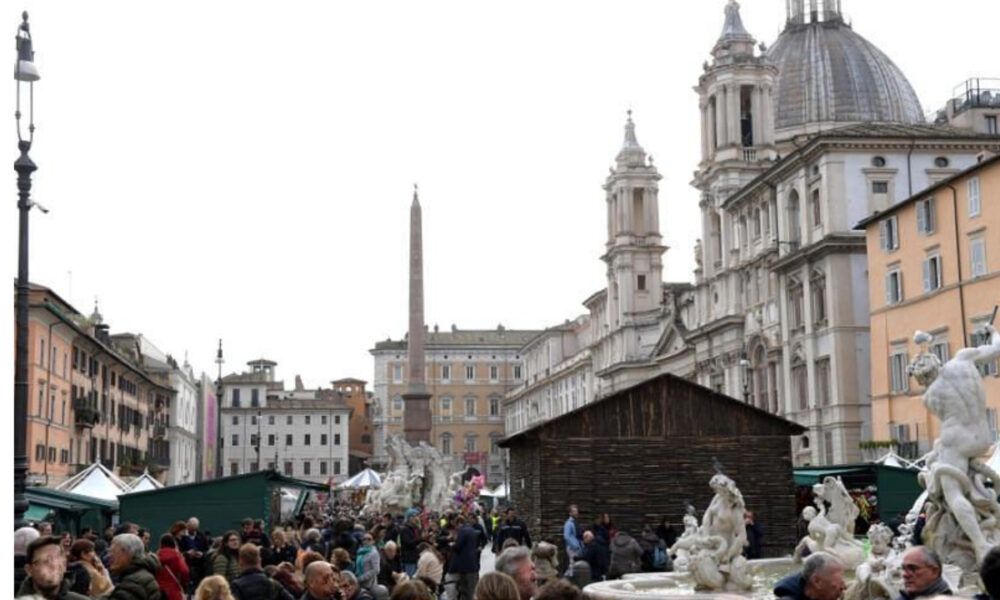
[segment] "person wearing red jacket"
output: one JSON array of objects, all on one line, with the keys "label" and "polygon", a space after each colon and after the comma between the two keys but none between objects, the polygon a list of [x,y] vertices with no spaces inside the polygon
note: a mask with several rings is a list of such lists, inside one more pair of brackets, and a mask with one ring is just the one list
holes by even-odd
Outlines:
[{"label": "person wearing red jacket", "polygon": [[159,549],[157,555],[161,565],[156,574],[156,579],[161,591],[164,600],[184,600],[184,592],[187,588],[189,581],[189,570],[185,560],[177,548],[176,538],[169,534],[164,534],[160,539]]}]

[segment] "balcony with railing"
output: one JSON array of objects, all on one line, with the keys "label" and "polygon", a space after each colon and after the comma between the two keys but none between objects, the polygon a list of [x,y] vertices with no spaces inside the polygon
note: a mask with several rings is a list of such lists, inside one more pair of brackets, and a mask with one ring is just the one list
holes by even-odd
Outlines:
[{"label": "balcony with railing", "polygon": [[100,415],[95,402],[85,398],[78,398],[73,401],[74,417],[74,423],[77,427],[84,428],[92,428],[100,419]]},{"label": "balcony with railing", "polygon": [[952,99],[949,101],[953,114],[958,114],[966,110],[977,108],[1000,108],[1000,79],[990,78],[971,78],[956,87],[953,92]]}]

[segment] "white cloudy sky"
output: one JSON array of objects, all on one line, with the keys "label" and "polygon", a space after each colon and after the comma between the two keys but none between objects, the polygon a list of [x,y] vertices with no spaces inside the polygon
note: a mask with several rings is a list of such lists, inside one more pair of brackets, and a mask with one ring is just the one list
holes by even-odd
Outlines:
[{"label": "white cloudy sky", "polygon": [[[228,372],[261,354],[274,359],[287,382],[298,372],[311,387],[344,376],[372,378],[371,347],[376,340],[401,336],[406,328],[407,226],[412,181],[420,182],[425,224],[426,320],[443,326],[539,328],[582,313],[581,301],[602,286],[603,178],[620,144],[625,110],[634,108],[639,138],[664,174],[660,196],[667,279],[689,280],[697,227],[696,194],[688,185],[700,151],[696,97],[691,89],[722,26],[724,0],[607,2],[317,2],[25,0],[1,12],[12,37],[23,5],[30,10],[42,80],[37,86],[36,197],[52,214],[32,213],[32,280],[52,287],[88,314],[96,296],[113,331],[141,332],[164,350],[212,373],[216,339],[224,338]],[[970,76],[1000,76],[995,33],[1000,7],[996,0],[842,0],[855,29],[890,55],[910,78],[927,110],[941,106],[955,85]],[[743,19],[757,39],[773,43],[784,20],[784,0],[745,0]],[[9,173],[3,262],[13,279],[16,263],[15,178]],[[7,113],[13,113],[14,81],[7,79]],[[15,158],[13,124],[9,122],[7,158]]]}]

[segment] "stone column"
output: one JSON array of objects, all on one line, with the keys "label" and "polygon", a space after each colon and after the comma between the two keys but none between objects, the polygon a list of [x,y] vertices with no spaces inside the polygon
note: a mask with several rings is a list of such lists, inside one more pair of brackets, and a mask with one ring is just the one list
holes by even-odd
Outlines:
[{"label": "stone column", "polygon": [[699,107],[699,111],[701,123],[701,140],[702,160],[708,160],[710,153],[710,146],[708,137],[710,132],[707,116],[708,112],[706,103],[700,103]]},{"label": "stone column", "polygon": [[727,85],[727,112],[728,138],[730,143],[738,145],[740,140],[740,86],[735,84]]},{"label": "stone column", "polygon": [[753,144],[756,148],[763,144],[763,121],[762,117],[763,113],[762,91],[760,85],[754,85],[751,100],[751,112]]},{"label": "stone column", "polygon": [[716,132],[715,148],[718,149],[726,145],[727,141],[726,116],[725,114],[726,100],[726,90],[724,86],[718,86],[716,95],[714,127]]}]

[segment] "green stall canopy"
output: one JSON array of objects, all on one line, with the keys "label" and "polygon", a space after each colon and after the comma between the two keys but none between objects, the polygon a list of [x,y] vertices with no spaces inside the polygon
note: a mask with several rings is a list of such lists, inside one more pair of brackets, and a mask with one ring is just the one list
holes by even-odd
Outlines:
[{"label": "green stall canopy", "polygon": [[168,531],[172,524],[195,516],[199,519],[201,529],[219,536],[230,529],[239,530],[243,518],[261,519],[270,527],[276,525],[280,517],[280,489],[285,488],[329,492],[328,486],[285,476],[270,469],[251,473],[121,495],[119,501],[121,506],[120,517],[123,522],[128,521],[150,530],[155,538]]},{"label": "green stall canopy", "polygon": [[113,515],[119,510],[117,502],[41,487],[30,487],[25,490],[25,496],[29,503],[29,508],[25,515],[26,520],[48,520],[52,522],[56,532],[68,531],[78,536],[82,527],[90,527],[100,532],[112,523]]},{"label": "green stall canopy", "polygon": [[840,477],[848,489],[863,489],[873,484],[876,488],[876,495],[878,500],[877,515],[883,522],[888,522],[901,513],[906,513],[923,490],[917,480],[918,470],[873,463],[822,467],[807,467],[794,469],[794,481],[797,486],[804,487],[819,483],[826,476]]}]

